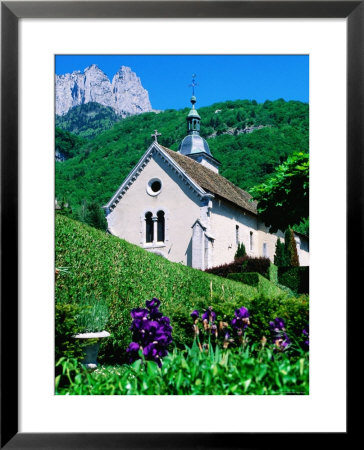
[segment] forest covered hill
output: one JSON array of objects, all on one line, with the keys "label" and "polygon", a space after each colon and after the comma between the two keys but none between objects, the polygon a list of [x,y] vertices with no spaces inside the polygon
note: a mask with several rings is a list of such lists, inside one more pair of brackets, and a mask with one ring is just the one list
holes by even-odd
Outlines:
[{"label": "forest covered hill", "polygon": [[[158,139],[159,143],[176,151],[180,142],[187,133],[186,126],[186,117],[190,108],[179,110],[167,110],[159,113],[149,112],[114,121],[99,104],[98,112],[78,114],[75,108],[62,118],[62,122],[57,119],[56,126],[64,129],[56,131],[56,146],[59,152],[65,154],[66,160],[56,161],[56,198],[60,201],[65,201],[71,206],[74,216],[84,200],[102,205],[107,202],[148,148],[152,141],[151,135],[156,128],[161,135]],[[254,186],[265,181],[288,156],[297,151],[309,152],[309,108],[307,103],[280,99],[259,104],[253,100],[240,100],[217,103],[207,107],[197,108],[201,118],[201,134],[207,141],[214,157],[221,162],[220,173],[232,182],[247,191]],[[67,146],[72,148],[65,151]]]}]

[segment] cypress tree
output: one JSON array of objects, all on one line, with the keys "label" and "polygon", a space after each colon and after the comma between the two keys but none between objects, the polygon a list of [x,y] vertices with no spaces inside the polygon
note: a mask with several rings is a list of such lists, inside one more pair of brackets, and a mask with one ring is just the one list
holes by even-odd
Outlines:
[{"label": "cypress tree", "polygon": [[234,259],[235,259],[246,256],[246,251],[245,247],[243,243],[239,243],[238,246],[237,251],[236,251]]},{"label": "cypress tree", "polygon": [[286,254],[285,245],[279,238],[277,238],[276,245],[276,249],[274,257],[274,264],[279,267],[285,267],[289,265],[288,263],[288,259]]},{"label": "cypress tree", "polygon": [[285,233],[285,250],[287,257],[289,266],[295,267],[299,266],[298,254],[297,251],[296,242],[294,237],[294,233],[292,229],[288,228]]}]

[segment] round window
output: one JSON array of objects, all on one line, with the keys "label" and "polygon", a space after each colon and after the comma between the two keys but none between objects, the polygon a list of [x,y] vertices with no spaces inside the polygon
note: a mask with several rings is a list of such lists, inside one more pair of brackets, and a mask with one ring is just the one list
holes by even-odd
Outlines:
[{"label": "round window", "polygon": [[160,179],[156,178],[153,178],[148,182],[147,189],[148,194],[154,196],[158,195],[161,191],[162,187],[162,183]]},{"label": "round window", "polygon": [[156,193],[157,191],[158,193],[161,189],[161,184],[159,180],[155,181],[151,184],[151,190]]}]

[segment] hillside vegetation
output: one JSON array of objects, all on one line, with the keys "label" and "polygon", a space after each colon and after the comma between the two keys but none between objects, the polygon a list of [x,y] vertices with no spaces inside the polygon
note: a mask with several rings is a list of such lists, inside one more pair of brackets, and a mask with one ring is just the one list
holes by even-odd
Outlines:
[{"label": "hillside vegetation", "polygon": [[[265,181],[278,165],[294,152],[299,151],[308,152],[308,104],[296,101],[286,102],[282,100],[267,101],[262,104],[247,100],[227,101],[198,109],[202,119],[201,135],[207,139],[213,156],[221,162],[220,173],[235,184],[245,190]],[[56,163],[56,197],[60,200],[65,199],[75,211],[84,199],[102,205],[107,202],[147,149],[152,142],[151,133],[156,129],[162,134],[159,138],[160,144],[175,150],[186,133],[186,117],[190,108],[179,110],[169,110],[159,113],[146,113],[126,118],[114,124],[112,128],[89,140],[77,149],[77,154],[66,161]],[[88,137],[104,128],[101,122],[94,121],[97,116],[82,125],[74,125],[81,119],[74,108],[62,120],[74,115],[74,121],[66,126],[57,119],[57,126],[61,126],[83,137]]]},{"label": "hillside vegetation", "polygon": [[192,343],[191,320],[189,314],[196,308],[201,310],[211,305],[221,318],[230,317],[235,308],[243,304],[259,317],[260,313],[268,308],[267,323],[263,325],[258,321],[252,326],[252,330],[269,333],[269,322],[273,314],[284,315],[292,329],[300,330],[302,320],[295,325],[295,320],[302,317],[302,311],[308,311],[307,298],[289,298],[278,289],[265,300],[264,293],[257,288],[209,274],[180,264],[170,262],[139,247],[61,215],[56,214],[56,267],[64,269],[56,278],[56,304],[75,304],[89,296],[107,300],[110,310],[110,317],[107,328],[113,335],[107,341],[107,351],[103,352],[110,359],[121,359],[125,357],[125,350],[131,339],[130,327],[131,323],[130,310],[136,307],[143,307],[146,300],[156,297],[161,300],[161,311],[171,319],[174,343],[178,346]]},{"label": "hillside vegetation", "polygon": [[113,108],[104,106],[95,102],[90,102],[75,107],[70,110],[64,116],[56,116],[56,127],[63,129],[85,139],[92,139],[102,132],[111,128],[117,121],[121,120],[121,116],[118,115]]}]

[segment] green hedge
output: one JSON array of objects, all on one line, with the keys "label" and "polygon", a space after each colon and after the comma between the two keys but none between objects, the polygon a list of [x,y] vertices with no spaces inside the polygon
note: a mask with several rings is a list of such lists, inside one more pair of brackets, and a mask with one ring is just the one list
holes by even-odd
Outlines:
[{"label": "green hedge", "polygon": [[111,337],[103,340],[98,359],[100,363],[125,362],[125,351],[131,340],[130,328],[132,320],[130,314],[132,308],[145,306],[145,301],[154,297],[161,299],[160,311],[171,319],[172,333],[175,345],[181,348],[192,344],[193,336],[190,314],[195,308],[201,311],[211,305],[217,313],[217,320],[230,322],[237,307],[246,306],[251,313],[251,324],[249,334],[252,340],[259,340],[263,334],[269,333],[269,321],[282,316],[287,322],[287,330],[292,330],[299,338],[308,320],[308,297],[291,298],[263,277],[259,277],[258,287],[215,276],[168,260],[108,234],[62,216],[56,216],[56,268],[68,268],[57,276],[55,290],[57,304],[79,304],[80,300],[86,297],[104,298],[109,306],[110,316],[106,329],[111,333]]},{"label": "green hedge", "polygon": [[215,297],[228,305],[231,312],[236,298],[253,299],[258,293],[256,288],[203,272],[168,260],[115,237],[63,216],[56,215],[56,266],[69,269],[57,278],[55,290],[57,304],[78,303],[86,297],[104,298],[108,304],[111,315],[106,329],[112,333],[111,337],[103,341],[100,351],[101,360],[106,353],[111,361],[123,359],[125,351],[131,340],[130,328],[131,324],[130,309],[137,307],[144,307],[146,300],[156,297],[161,300],[161,312],[170,317],[175,344],[182,347],[186,343],[190,343],[192,338],[190,312],[197,307],[207,307]]},{"label": "green hedge", "polygon": [[309,266],[301,266],[299,267],[279,267],[278,272],[278,277],[279,283],[290,288],[293,291],[299,294],[309,294]]},{"label": "green hedge", "polygon": [[272,283],[277,284],[278,284],[278,268],[276,265],[272,264],[270,264],[268,271],[268,278]]},{"label": "green hedge", "polygon": [[229,274],[227,278],[235,281],[239,281],[242,283],[255,287],[259,293],[268,297],[271,296],[275,297],[281,295],[282,293],[281,289],[273,283],[258,273],[253,272],[251,273],[237,273]]}]

